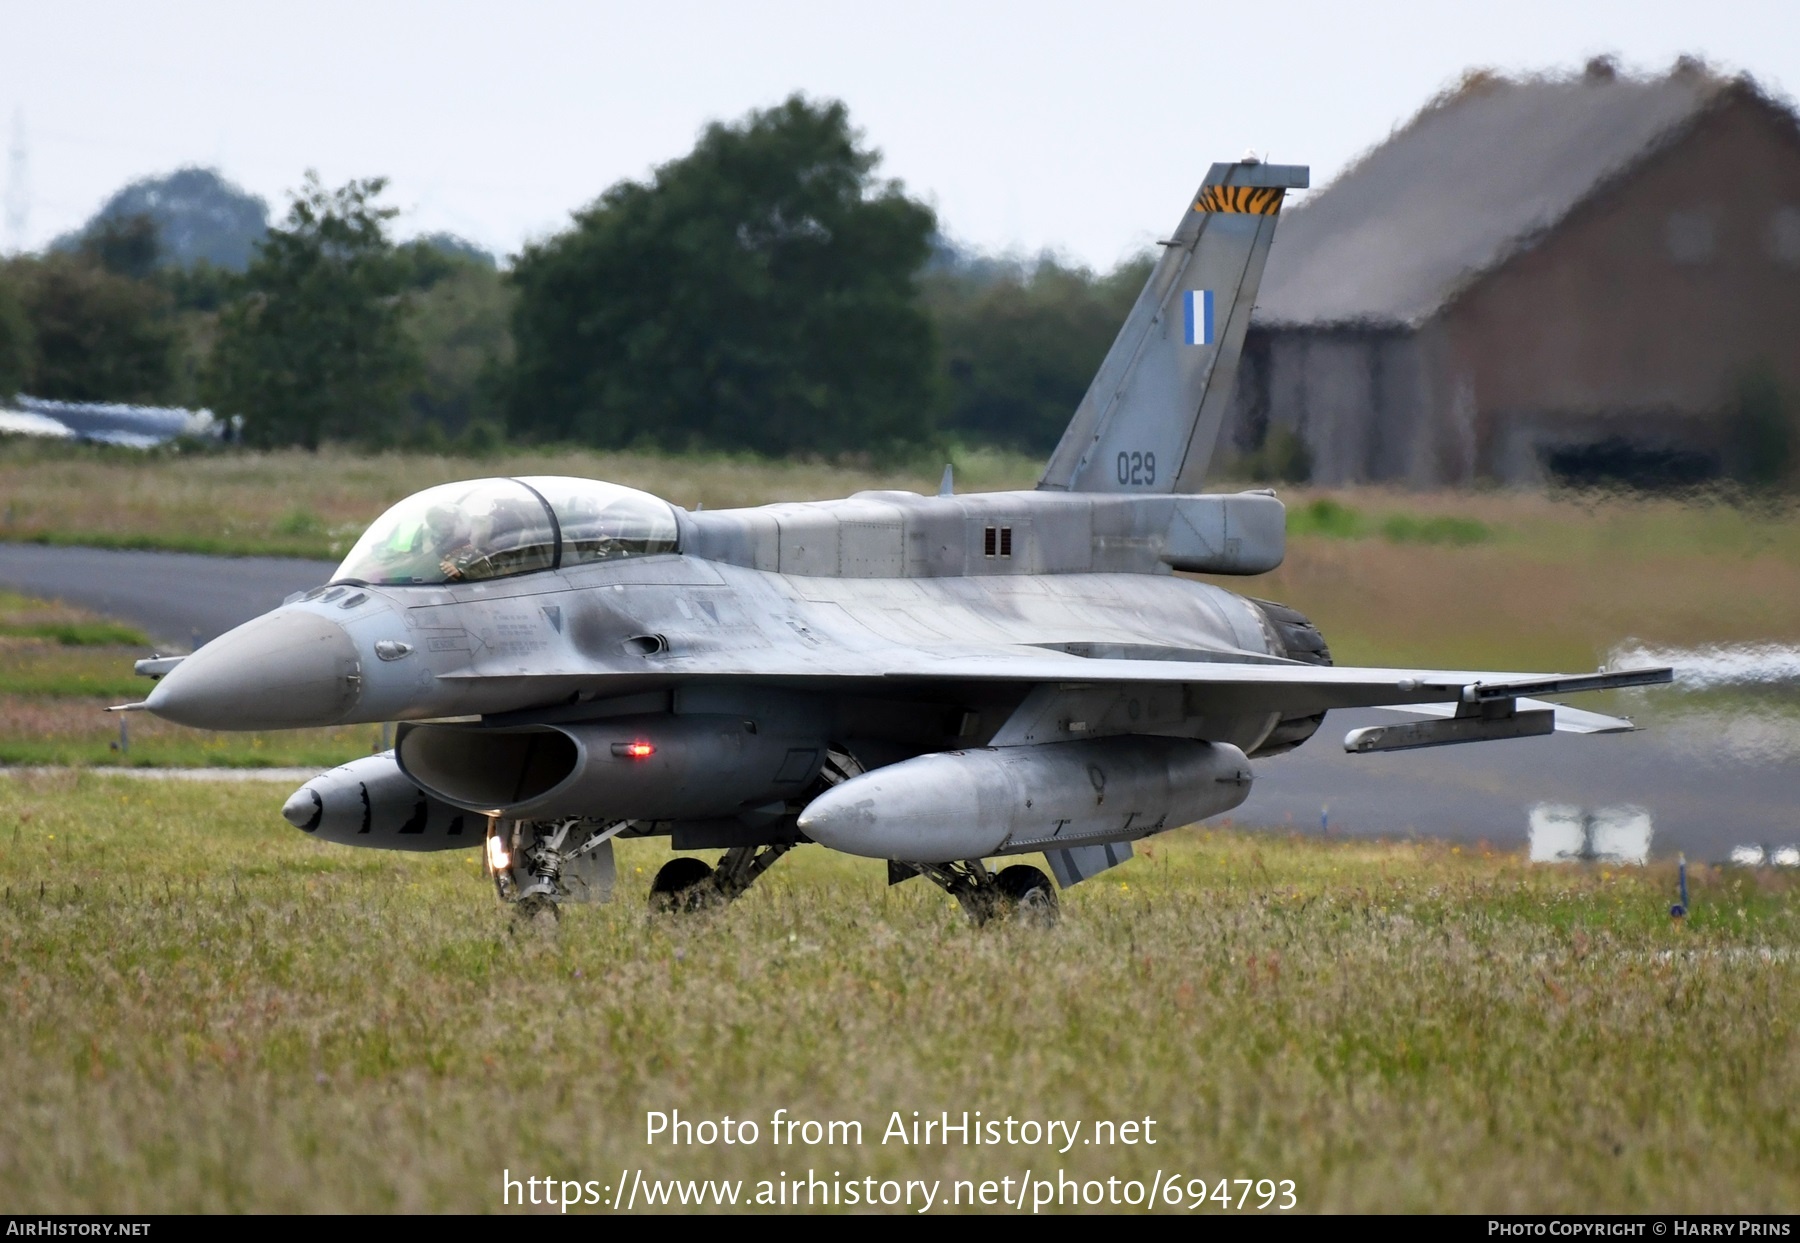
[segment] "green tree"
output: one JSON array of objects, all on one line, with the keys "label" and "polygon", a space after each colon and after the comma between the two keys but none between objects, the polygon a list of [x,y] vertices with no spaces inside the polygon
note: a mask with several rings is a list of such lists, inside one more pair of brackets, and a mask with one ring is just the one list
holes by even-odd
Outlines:
[{"label": "green tree", "polygon": [[388,237],[387,224],[397,211],[375,203],[386,181],[372,178],[329,191],[310,172],[281,227],[271,229],[242,278],[241,292],[221,311],[204,389],[211,405],[222,414],[244,414],[246,439],[257,444],[299,444],[314,449],[324,440],[388,441],[402,424],[405,397],[418,373],[417,350],[407,331],[405,292],[411,268]]},{"label": "green tree", "polygon": [[124,217],[99,217],[82,238],[80,252],[105,270],[135,280],[149,280],[163,257],[157,223],[147,213]]},{"label": "green tree", "polygon": [[110,271],[90,256],[55,252],[43,259],[15,261],[11,266],[19,276],[19,293],[32,338],[30,371],[22,387],[34,396],[65,400],[157,403],[168,399],[174,375],[175,328],[168,295],[155,284]]},{"label": "green tree", "polygon": [[512,358],[510,321],[516,297],[488,255],[439,248],[431,238],[404,247],[417,262],[409,328],[421,361],[421,373],[408,401],[419,422],[413,436],[424,443],[437,438],[438,432],[453,436],[477,421],[494,419],[494,377]]},{"label": "green tree", "polygon": [[918,302],[916,276],[928,254],[934,214],[895,184],[874,179],[878,153],[861,145],[841,102],[810,103],[799,95],[735,124],[710,124],[691,153],[657,169],[648,183],[621,182],[576,216],[573,229],[526,250],[512,273],[519,299],[512,323],[517,356],[505,389],[509,427],[528,436],[612,445],[648,442],[671,448],[706,445],[772,453],[879,448],[929,433],[933,348],[931,325]]},{"label": "green tree", "polygon": [[1032,265],[966,259],[953,253],[927,276],[924,287],[940,340],[945,430],[962,439],[1047,454],[1056,444],[1148,276],[1148,258],[1131,259],[1103,277],[1045,256]]},{"label": "green tree", "polygon": [[32,368],[35,340],[20,288],[21,264],[0,261],[0,399],[9,398],[26,387]]}]

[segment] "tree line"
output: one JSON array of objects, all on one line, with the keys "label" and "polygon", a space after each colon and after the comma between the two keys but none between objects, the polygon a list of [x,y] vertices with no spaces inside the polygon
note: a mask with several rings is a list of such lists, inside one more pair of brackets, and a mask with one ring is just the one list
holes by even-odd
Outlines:
[{"label": "tree line", "polygon": [[[78,235],[0,266],[0,390],[51,398],[198,405],[241,416],[251,444],[317,446],[326,442],[489,447],[502,437],[518,442],[879,457],[952,441],[1045,452],[1054,445],[1149,270],[1147,257],[1100,275],[1046,256],[1031,261],[973,256],[946,242],[933,209],[877,173],[880,154],[864,143],[842,103],[795,98],[705,130],[690,153],[605,191],[561,232],[526,247],[503,272],[490,255],[446,235],[398,243],[380,178],[327,187],[310,174],[276,224],[259,226],[258,204],[203,170],[183,170],[156,187],[128,186]],[[194,215],[229,223],[230,237],[208,239]],[[174,220],[169,203],[201,204]]]},{"label": "tree line", "polygon": [[[145,193],[145,182],[124,189],[78,234],[58,239],[45,253],[0,262],[0,400],[16,391],[59,400],[212,407],[219,414],[243,414],[245,437],[258,445],[317,445],[327,440],[434,445],[479,421],[480,378],[504,356],[512,302],[492,256],[446,234],[396,244],[390,234],[393,211],[380,205],[381,181],[360,181],[329,191],[311,176],[294,195],[286,220],[270,229],[263,205],[205,170],[180,170]],[[173,219],[158,210],[173,197],[183,209]]]}]

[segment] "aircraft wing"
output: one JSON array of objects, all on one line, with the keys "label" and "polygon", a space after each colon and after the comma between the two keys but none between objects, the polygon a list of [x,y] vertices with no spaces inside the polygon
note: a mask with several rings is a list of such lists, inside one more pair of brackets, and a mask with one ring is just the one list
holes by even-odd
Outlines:
[{"label": "aircraft wing", "polygon": [[962,659],[934,663],[934,677],[975,680],[1031,681],[1040,683],[1169,684],[1209,688],[1219,699],[1247,707],[1277,707],[1286,715],[1301,715],[1338,708],[1387,707],[1451,721],[1451,726],[1381,727],[1358,731],[1345,741],[1349,750],[1383,750],[1453,741],[1454,722],[1522,713],[1527,720],[1548,727],[1530,732],[1622,732],[1635,728],[1628,720],[1539,701],[1535,697],[1669,683],[1673,670],[1665,667],[1575,675],[1485,671],[1460,671],[1328,666],[1293,663],[1244,663],[1098,659],[1051,659]]},{"label": "aircraft wing", "polygon": [[[1665,667],[1575,675],[1318,666],[1300,663],[1251,663],[1097,659],[1056,660],[990,661],[953,661],[962,676],[1038,682],[1040,695],[1057,687],[1175,684],[1205,688],[1208,700],[1224,711],[1277,711],[1284,716],[1303,716],[1338,708],[1373,707],[1404,711],[1426,718],[1354,729],[1343,738],[1346,752],[1371,753],[1568,732],[1582,733],[1625,732],[1636,728],[1629,720],[1544,702],[1532,697],[1660,684],[1672,681],[1672,670]],[[1034,713],[1030,699],[1001,733],[1022,735],[1060,714],[1040,708]],[[1080,690],[1060,694],[1072,706],[1083,698]],[[936,676],[947,676],[941,664]]]},{"label": "aircraft wing", "polygon": [[[1421,705],[1448,705],[1445,715],[1479,704],[1517,703],[1521,698],[1668,683],[1673,671],[1662,668],[1571,675],[1511,672],[1327,666],[1281,661],[1245,652],[1240,660],[1225,652],[1209,660],[1089,658],[1053,652],[1034,646],[969,646],[956,650],[925,650],[894,647],[860,651],[818,647],[797,660],[794,652],[764,650],[661,656],[626,669],[541,668],[515,671],[479,666],[445,676],[451,679],[521,678],[673,685],[695,680],[746,680],[802,685],[821,681],[899,683],[1159,684],[1204,687],[1235,708],[1280,710],[1286,715],[1305,715],[1335,708],[1404,707],[1433,715]],[[1592,713],[1566,719],[1581,732],[1628,728],[1630,723]]]},{"label": "aircraft wing", "polygon": [[884,670],[883,677],[925,677],[955,680],[991,680],[1048,682],[1167,683],[1309,691],[1334,701],[1328,706],[1345,707],[1435,703],[1448,700],[1473,702],[1526,695],[1561,694],[1672,682],[1672,669],[1660,668],[1574,675],[1513,672],[1440,670],[1318,665],[1262,659],[1193,661],[1066,657],[1041,654],[1023,657],[1008,649],[990,655],[937,657],[926,654]]}]

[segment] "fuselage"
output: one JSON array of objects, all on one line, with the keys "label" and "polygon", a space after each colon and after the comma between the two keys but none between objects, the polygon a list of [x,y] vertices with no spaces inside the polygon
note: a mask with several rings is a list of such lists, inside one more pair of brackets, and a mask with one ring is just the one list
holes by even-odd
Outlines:
[{"label": "fuselage", "polygon": [[929,658],[1028,646],[1084,656],[1174,653],[1237,659],[1283,657],[1264,610],[1232,592],[1173,574],[1173,568],[1263,569],[1280,561],[1282,510],[1272,496],[1112,497],[1025,492],[927,498],[905,493],[865,494],[843,501],[688,514],[674,509],[673,550],[545,566],[473,581],[378,583],[346,573],[207,645],[162,680],[148,700],[149,710],[185,724],[212,729],[262,729],[519,713],[629,695],[708,678],[778,682],[802,664],[814,688],[822,675],[842,676],[846,689],[864,685],[894,650]]},{"label": "fuselage", "polygon": [[[1032,492],[930,497],[880,492],[839,501],[691,514],[629,490],[575,480],[533,479],[443,486],[403,502],[369,529],[332,581],[217,639],[181,662],[150,694],[148,710],[185,724],[212,729],[276,729],[372,722],[402,723],[390,770],[356,774],[362,833],[372,832],[373,777],[410,809],[407,781],[449,808],[547,822],[568,816],[666,826],[678,836],[791,823],[824,782],[944,752],[1122,736],[1183,740],[1166,765],[1215,766],[1248,782],[1241,755],[1283,751],[1310,736],[1319,719],[1172,683],[1034,715],[1029,699],[1045,687],[1008,676],[1018,659],[1052,657],[1077,688],[1084,664],[1114,660],[1317,663],[1323,650],[1293,651],[1278,608],[1176,573],[1176,568],[1255,572],[1280,563],[1284,513],[1270,494],[1141,497]],[[1092,834],[1141,832],[1157,820],[1126,809],[1116,826],[1102,799]],[[454,813],[421,803],[388,826],[455,824]],[[472,516],[441,502],[474,497]],[[1000,789],[1031,779],[995,772]]]},{"label": "fuselage", "polygon": [[1142,650],[1273,656],[1265,624],[1255,606],[1233,592],[1189,579],[1118,574],[1077,574],[1030,578],[840,580],[783,575],[676,554],[489,583],[441,587],[325,586],[239,628],[190,656],[151,694],[150,710],[188,725],[215,729],[269,729],[508,713],[642,691],[693,675],[781,681],[783,667],[798,654],[813,675],[840,674],[848,686],[867,678],[867,658],[893,647],[951,656],[996,645],[1034,646],[1086,656],[1129,655]]}]

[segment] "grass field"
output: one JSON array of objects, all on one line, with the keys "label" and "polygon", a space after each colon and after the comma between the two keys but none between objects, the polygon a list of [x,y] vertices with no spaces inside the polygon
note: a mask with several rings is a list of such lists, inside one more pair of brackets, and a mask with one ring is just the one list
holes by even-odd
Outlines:
[{"label": "grass field", "polygon": [[[925,1179],[1052,1177],[1292,1178],[1300,1210],[1793,1212],[1800,1196],[1800,895],[1793,878],[1696,869],[1691,919],[1672,924],[1670,869],[1529,868],[1517,856],[1427,844],[1332,843],[1226,830],[1170,834],[1124,867],[1068,892],[1059,929],[969,928],[945,897],[917,881],[888,889],[880,865],[803,848],[730,910],[679,921],[649,918],[642,901],[661,846],[626,843],[613,905],[572,910],[558,926],[514,925],[496,910],[473,853],[412,857],[325,847],[272,815],[275,787],[149,782],[73,774],[0,780],[0,1201],[16,1212],[498,1209],[501,1171],[613,1183],[622,1167],[653,1177],[775,1178],[777,1171]],[[1154,1148],[909,1147],[879,1142],[890,1111],[968,1110],[1023,1119],[1156,1119]],[[779,1107],[796,1117],[862,1121],[863,1146],[646,1147],[646,1110],[766,1120]]]},{"label": "grass field", "polygon": [[[373,518],[398,499],[438,483],[490,475],[562,474],[604,479],[649,491],[690,509],[700,503],[709,508],[844,496],[861,489],[895,487],[935,493],[943,463],[885,472],[853,465],[562,449],[515,453],[484,460],[418,454],[284,451],[162,455],[0,438],[0,539],[243,555],[260,554],[338,559]],[[1041,464],[1013,455],[970,451],[957,459],[959,486],[972,490],[1032,486]]]},{"label": "grass field", "polygon": [[140,713],[122,716],[104,711],[108,706],[142,699],[153,684],[133,672],[133,662],[152,653],[147,638],[133,629],[61,603],[40,601],[0,590],[0,765],[53,765],[165,767],[328,767],[382,748],[380,726],[249,733],[226,733],[189,729]]},{"label": "grass field", "polygon": [[[1228,587],[1293,603],[1318,621],[1339,661],[1449,667],[1590,670],[1629,640],[1672,646],[1795,641],[1800,613],[1800,510],[1743,507],[1718,501],[1628,496],[1554,497],[1531,493],[1411,494],[1365,489],[1320,497],[1301,492],[1289,497],[1291,535],[1286,563],[1271,574],[1253,580],[1217,580]],[[1316,522],[1320,503],[1364,518],[1362,528]]]},{"label": "grass field", "polygon": [[[415,857],[322,846],[275,814],[286,786],[148,781],[73,771],[0,777],[0,1204],[21,1211],[499,1209],[501,1171],[612,1184],[623,1167],[651,1177],[772,1179],[779,1171],[942,1180],[1053,1176],[1293,1179],[1301,1210],[1794,1212],[1800,1196],[1800,876],[1694,869],[1694,915],[1673,924],[1671,869],[1530,868],[1517,855],[1425,843],[1331,842],[1225,828],[1153,840],[1133,863],[1068,892],[1060,929],[969,928],[950,901],[920,880],[888,889],[880,865],[802,849],[730,910],[672,923],[643,913],[661,844],[623,843],[616,903],[571,911],[559,926],[517,925],[497,910],[473,853]],[[1296,605],[1319,621],[1340,661],[1583,670],[1629,639],[1668,645],[1794,640],[1800,609],[1800,521],[1792,512],[1669,500],[1291,489],[1289,562],[1271,576],[1223,585]],[[935,490],[935,466],[884,475],[842,466],[585,454],[494,460],[287,454],[162,458],[0,443],[0,538],[332,557],[392,499],[444,479],[494,473],[595,474],[707,507],[832,496],[879,485]],[[221,736],[133,716],[126,750],[104,705],[143,697],[143,636],[76,608],[0,594],[0,765],[327,766],[378,747],[378,727]],[[912,1148],[879,1142],[890,1110],[1044,1119],[1157,1119],[1156,1147]],[[795,1117],[862,1121],[863,1147],[646,1147],[645,1110],[766,1120],[783,1107]],[[1037,463],[989,454],[958,462],[963,489],[1030,486]]]}]

